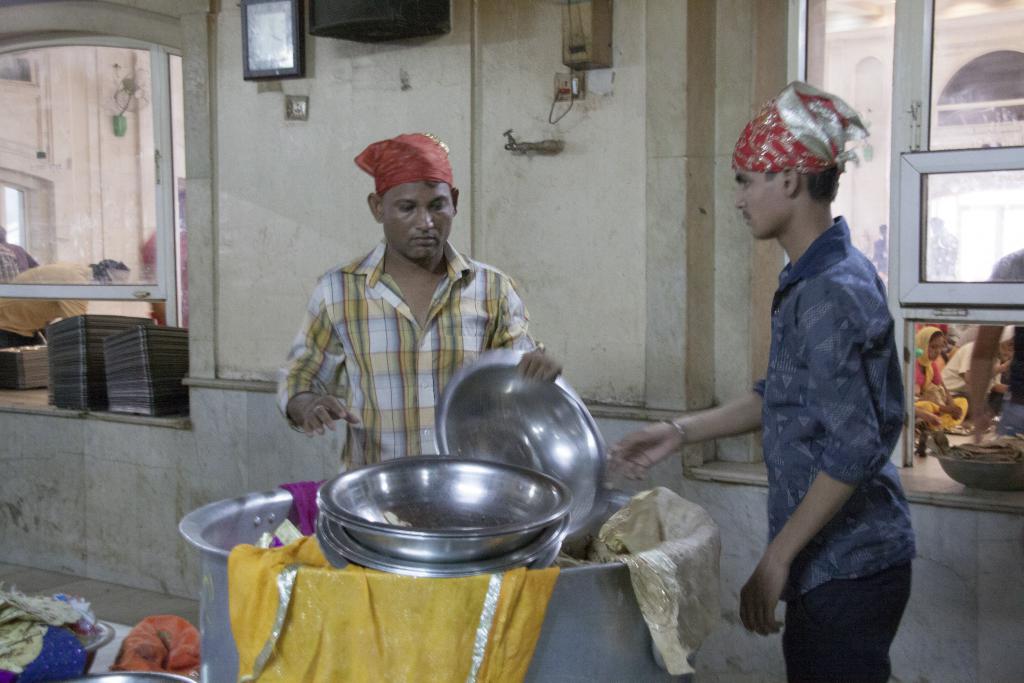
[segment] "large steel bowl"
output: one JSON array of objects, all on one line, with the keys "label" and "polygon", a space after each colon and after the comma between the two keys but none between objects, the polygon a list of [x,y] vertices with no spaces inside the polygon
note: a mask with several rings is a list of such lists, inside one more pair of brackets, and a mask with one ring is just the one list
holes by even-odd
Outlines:
[{"label": "large steel bowl", "polygon": [[564,484],[540,472],[507,464],[450,457],[418,456],[387,461],[344,473],[324,483],[318,491],[318,504],[322,515],[341,526],[356,542],[370,550],[395,559],[426,563],[460,563],[499,557],[527,545],[545,530],[563,519],[569,510],[572,494]]},{"label": "large steel bowl", "polygon": [[954,480],[968,487],[989,490],[1024,490],[1024,462],[989,462],[977,460],[970,460],[952,456],[936,455],[944,471]]},{"label": "large steel bowl", "polygon": [[498,350],[482,354],[475,362],[460,369],[447,384],[436,410],[436,434],[440,451],[455,456],[479,458],[528,467],[546,473],[565,483],[571,489],[573,498],[568,532],[571,536],[584,527],[601,489],[607,458],[606,446],[595,422],[582,401],[562,377],[552,383],[521,378],[516,367],[524,354],[510,350]]},{"label": "large steel bowl", "polygon": [[502,572],[520,566],[535,568],[547,567],[557,558],[565,532],[567,523],[565,519],[546,528],[534,539],[522,547],[493,558],[450,563],[422,562],[398,559],[375,552],[359,544],[345,529],[333,524],[322,515],[318,520],[316,534],[323,554],[334,567],[342,568],[351,562],[361,566],[386,572],[426,578],[450,578]]}]

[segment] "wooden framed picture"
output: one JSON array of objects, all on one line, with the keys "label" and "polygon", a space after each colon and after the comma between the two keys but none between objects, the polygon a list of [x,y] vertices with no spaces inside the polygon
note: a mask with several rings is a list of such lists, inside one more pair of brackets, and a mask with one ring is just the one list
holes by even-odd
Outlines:
[{"label": "wooden framed picture", "polygon": [[241,0],[242,37],[243,41],[243,68],[245,80],[296,78],[304,76],[304,25],[302,13],[302,0]]}]

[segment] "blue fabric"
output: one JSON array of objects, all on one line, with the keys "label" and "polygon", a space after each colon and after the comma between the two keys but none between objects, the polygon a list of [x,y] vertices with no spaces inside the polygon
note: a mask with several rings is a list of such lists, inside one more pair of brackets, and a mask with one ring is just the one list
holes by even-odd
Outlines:
[{"label": "blue fabric", "polygon": [[830,581],[787,603],[783,647],[788,682],[796,683],[846,681],[861,683],[888,683],[891,673],[889,651],[909,598],[911,586],[911,567],[908,562],[870,576],[858,579]]},{"label": "blue fabric", "polygon": [[832,579],[867,576],[914,558],[915,548],[908,507],[897,471],[889,459],[902,429],[904,393],[892,322],[882,284],[871,262],[852,246],[846,221],[839,217],[794,264],[788,264],[781,273],[772,308],[772,338],[767,376],[754,387],[763,398],[764,457],[769,477],[768,511],[770,540],[776,536],[803,499],[819,471],[856,487],[852,497],[795,559],[782,598],[788,600]]},{"label": "blue fabric", "polygon": [[41,683],[47,681],[58,681],[79,676],[83,673],[86,662],[86,653],[77,637],[66,628],[50,626],[44,636],[42,649],[37,658],[27,665],[18,678],[18,683]]},{"label": "blue fabric", "polygon": [[1024,433],[1024,403],[1017,403],[1004,401],[1002,405],[1000,420],[998,424],[997,433],[1000,436],[1013,436]]},{"label": "blue fabric", "polygon": [[1016,326],[1014,329],[1014,352],[1009,370],[1009,388],[1011,401],[1018,404],[1024,404],[1024,326]]}]

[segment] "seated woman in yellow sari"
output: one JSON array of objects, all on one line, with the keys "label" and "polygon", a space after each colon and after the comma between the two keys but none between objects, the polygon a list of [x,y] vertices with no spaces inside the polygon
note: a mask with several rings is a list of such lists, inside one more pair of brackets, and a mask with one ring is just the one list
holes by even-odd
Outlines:
[{"label": "seated woman in yellow sari", "polygon": [[965,397],[953,397],[943,384],[941,374],[936,362],[945,344],[945,336],[941,330],[932,326],[925,326],[915,334],[915,343],[917,358],[915,373],[915,412],[925,412],[937,416],[942,424],[938,429],[947,430],[960,426],[967,414],[968,402]]}]

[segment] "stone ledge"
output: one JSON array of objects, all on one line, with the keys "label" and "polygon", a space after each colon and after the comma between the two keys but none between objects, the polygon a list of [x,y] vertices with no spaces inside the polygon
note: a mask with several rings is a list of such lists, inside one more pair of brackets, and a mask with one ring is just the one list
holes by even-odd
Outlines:
[{"label": "stone ledge", "polygon": [[71,419],[85,419],[141,425],[184,430],[191,430],[192,424],[189,417],[176,416],[160,417],[101,411],[78,410],[58,408],[48,404],[47,389],[31,389],[29,390],[0,390],[0,413],[40,415]]},{"label": "stone ledge", "polygon": [[[970,489],[944,476],[936,476],[931,470],[929,463],[925,462],[915,467],[902,468],[900,472],[903,488],[910,503],[979,511],[1024,515],[1024,491],[991,491]],[[684,475],[690,480],[767,487],[766,466],[762,463],[744,463],[713,461],[700,466],[685,468]]]},{"label": "stone ledge", "polygon": [[210,389],[259,393],[276,393],[277,387],[276,382],[265,380],[250,380],[192,377],[185,377],[182,381],[184,385],[194,388]]}]

